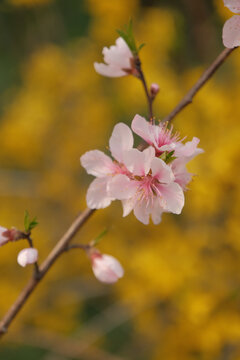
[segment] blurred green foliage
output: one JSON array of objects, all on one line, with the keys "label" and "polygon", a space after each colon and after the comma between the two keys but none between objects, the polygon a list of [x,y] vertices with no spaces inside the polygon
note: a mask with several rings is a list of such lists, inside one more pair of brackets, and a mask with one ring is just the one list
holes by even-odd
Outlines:
[{"label": "blurred green foliage", "polygon": [[[193,161],[189,168],[196,175],[186,195],[186,205],[180,217],[166,213],[160,226],[144,226],[131,215],[123,220],[120,203],[116,202],[109,208],[97,212],[76,237],[76,241],[87,242],[94,239],[106,226],[110,229],[99,245],[100,250],[117,257],[126,269],[126,276],[114,286],[103,286],[93,277],[88,259],[78,251],[63,255],[33,295],[13,324],[3,341],[0,357],[5,360],[16,359],[69,360],[73,359],[194,360],[238,360],[240,356],[240,240],[239,217],[240,213],[239,168],[240,152],[239,137],[240,55],[238,49],[197,96],[194,102],[175,119],[175,128],[190,139],[194,136],[200,137],[205,153]],[[93,62],[101,60],[102,47],[112,45],[117,36],[115,29],[122,28],[132,17],[137,44],[146,43],[140,54],[148,82],[158,82],[161,89],[153,108],[157,118],[161,118],[171,110],[221,50],[221,26],[230,14],[220,1],[88,0],[7,0],[0,3],[0,127],[1,141],[0,166],[1,225],[8,227],[13,225],[21,229],[24,210],[37,215],[40,224],[33,232],[34,243],[39,249],[41,262],[78,212],[85,208],[85,194],[91,179],[79,165],[79,157],[88,150],[98,148],[105,151],[114,124],[121,121],[129,124],[136,113],[146,116],[147,110],[141,85],[136,78],[106,79],[93,72]],[[1,282],[0,313],[1,317],[15,299],[29,277],[32,269],[20,269],[16,262],[17,252],[26,245],[20,242],[1,247],[0,256]]]}]

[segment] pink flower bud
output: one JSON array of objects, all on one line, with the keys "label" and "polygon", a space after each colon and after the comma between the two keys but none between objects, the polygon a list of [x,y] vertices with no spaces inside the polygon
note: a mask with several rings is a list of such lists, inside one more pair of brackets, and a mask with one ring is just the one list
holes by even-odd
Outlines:
[{"label": "pink flower bud", "polygon": [[21,250],[18,255],[17,260],[18,264],[23,267],[24,267],[29,264],[33,264],[33,263],[37,262],[38,258],[38,250],[34,248],[28,248]]},{"label": "pink flower bud", "polygon": [[159,91],[160,89],[159,85],[156,83],[152,83],[150,87],[150,92],[152,97],[155,98],[155,97]]},{"label": "pink flower bud", "polygon": [[4,228],[5,227],[0,226],[0,246],[1,246],[5,244],[10,240],[8,234],[8,229]]},{"label": "pink flower bud", "polygon": [[118,260],[111,256],[110,255],[102,254],[96,251],[94,251],[91,255],[90,253],[90,258],[92,262],[92,266],[93,272],[96,278],[100,281],[104,283],[113,283],[117,282],[119,278],[123,277],[124,273],[124,271],[121,265]]}]

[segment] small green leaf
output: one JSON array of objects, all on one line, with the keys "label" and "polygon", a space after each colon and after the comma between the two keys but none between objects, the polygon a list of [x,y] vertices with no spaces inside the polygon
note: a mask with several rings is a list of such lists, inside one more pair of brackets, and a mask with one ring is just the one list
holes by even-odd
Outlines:
[{"label": "small green leaf", "polygon": [[108,231],[108,229],[104,229],[92,242],[92,246],[93,246],[97,245],[106,234]]},{"label": "small green leaf", "polygon": [[147,44],[143,43],[139,45],[141,46],[138,47],[138,52]]},{"label": "small green leaf", "polygon": [[27,210],[25,210],[24,219],[24,226],[26,233],[31,232],[32,228],[33,230],[38,224],[37,219],[35,216],[34,218],[30,220],[29,214]]},{"label": "small green leaf", "polygon": [[131,19],[126,27],[125,25],[125,30],[117,30],[117,32],[125,41],[134,55],[136,55],[138,54],[138,50],[136,44],[133,33],[133,24]]}]

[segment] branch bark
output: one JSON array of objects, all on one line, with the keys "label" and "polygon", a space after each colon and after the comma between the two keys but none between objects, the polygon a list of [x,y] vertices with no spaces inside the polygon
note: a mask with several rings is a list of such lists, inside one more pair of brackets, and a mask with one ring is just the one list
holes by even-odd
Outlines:
[{"label": "branch bark", "polygon": [[202,75],[196,83],[183,98],[178,104],[171,112],[171,113],[162,120],[162,122],[168,122],[170,123],[176,116],[179,113],[188,105],[192,103],[193,99],[197,93],[204,85],[214,74],[217,70],[224,62],[226,59],[236,48],[231,49],[225,48],[215,60],[209,67]]},{"label": "branch bark", "polygon": [[39,268],[38,277],[31,278],[14,303],[5,315],[0,323],[0,336],[7,332],[8,328],[27,300],[31,294],[45,275],[65,249],[78,231],[86,222],[95,211],[87,208],[81,213],[78,216],[50,253],[46,259],[43,263]]},{"label": "branch bark", "polygon": [[[39,269],[38,276],[34,278],[31,278],[14,303],[7,312],[0,323],[0,336],[4,335],[7,332],[8,328],[16,316],[24,305],[39,283],[58,258],[66,249],[68,245],[78,231],[92,215],[96,211],[91,209],[86,208],[75,220],[50,253]],[[212,76],[225,60],[233,51],[235,49],[225,49],[203,74],[197,82],[176,107],[163,121],[166,122],[166,121],[170,122],[174,117],[190,103],[192,102],[193,98],[200,89]],[[152,104],[149,100],[149,94],[144,76],[140,80],[142,80],[146,94],[149,106],[150,120],[152,115]]]}]

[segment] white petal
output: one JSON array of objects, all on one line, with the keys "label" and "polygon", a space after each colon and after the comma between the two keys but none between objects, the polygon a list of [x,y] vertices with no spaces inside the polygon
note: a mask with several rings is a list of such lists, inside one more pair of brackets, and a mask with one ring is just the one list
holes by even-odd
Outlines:
[{"label": "white petal", "polygon": [[233,12],[234,13],[240,13],[240,0],[224,0],[224,5],[229,8],[229,10]]},{"label": "white petal", "polygon": [[161,183],[169,183],[173,181],[174,179],[174,175],[169,165],[168,165],[161,159],[155,157],[152,161],[151,168],[152,172],[152,176],[156,177]]},{"label": "white petal", "polygon": [[122,163],[123,161],[123,156],[124,152],[130,150],[133,146],[133,142],[134,142],[132,133],[130,129],[126,124],[122,123],[118,123],[114,128],[109,142],[110,150],[112,154],[113,157],[117,160]]},{"label": "white petal", "polygon": [[123,38],[119,37],[116,41],[116,45],[110,46],[110,48],[104,47],[103,49],[104,61],[108,64],[112,65],[119,68],[120,69],[131,69],[131,63],[130,59],[134,57],[133,56],[132,53],[127,44]]},{"label": "white petal", "polygon": [[127,152],[125,152],[124,157],[124,163],[128,170],[134,174],[134,175],[143,176],[148,174],[151,166],[152,161],[155,155],[155,151],[153,147],[149,147],[143,151],[142,152],[137,149],[132,149]]},{"label": "white petal", "polygon": [[166,185],[162,184],[158,185],[158,188],[161,193],[163,199],[164,199],[165,203],[164,210],[177,214],[180,214],[184,205],[184,194],[182,189],[180,185],[174,182]]},{"label": "white petal", "polygon": [[9,238],[7,236],[3,235],[8,229],[7,229],[4,227],[0,226],[0,246],[1,246],[8,242],[9,240]]},{"label": "white petal", "polygon": [[104,178],[97,178],[93,180],[88,189],[86,198],[87,200],[87,204],[89,208],[94,209],[105,208],[110,205],[110,204],[113,199],[108,195],[107,190],[107,185],[109,180],[109,176]]},{"label": "white petal", "polygon": [[98,150],[87,151],[84,155],[81,156],[80,161],[82,166],[86,169],[87,173],[97,177],[104,177],[109,174],[113,173],[114,169],[113,163],[110,157],[109,157],[102,152]]},{"label": "white petal", "polygon": [[109,195],[113,198],[120,200],[128,199],[132,197],[136,193],[137,187],[137,185],[135,181],[129,179],[126,175],[120,174],[119,175],[115,175],[108,183],[107,190]]},{"label": "white petal", "polygon": [[125,217],[130,214],[134,207],[136,202],[136,197],[132,197],[132,198],[124,200],[122,200],[123,213],[123,217]]},{"label": "white petal", "polygon": [[183,189],[183,190],[187,190],[186,189],[187,184],[191,181],[192,175],[192,174],[188,172],[185,165],[187,161],[186,158],[177,158],[171,163],[171,167],[175,177],[175,179],[174,181],[180,185]]},{"label": "white petal", "polygon": [[223,30],[223,42],[224,46],[228,48],[232,48],[236,47],[240,45],[240,16],[238,15],[234,15],[234,16],[227,20],[224,25]]},{"label": "white petal", "polygon": [[24,267],[29,264],[33,264],[33,263],[37,262],[38,258],[38,250],[34,248],[27,248],[22,250],[21,250],[18,255],[17,260],[20,266]]},{"label": "white petal", "polygon": [[101,75],[109,77],[120,77],[128,75],[129,74],[120,68],[112,65],[107,65],[103,63],[99,63],[95,62],[94,65],[95,71]]}]

